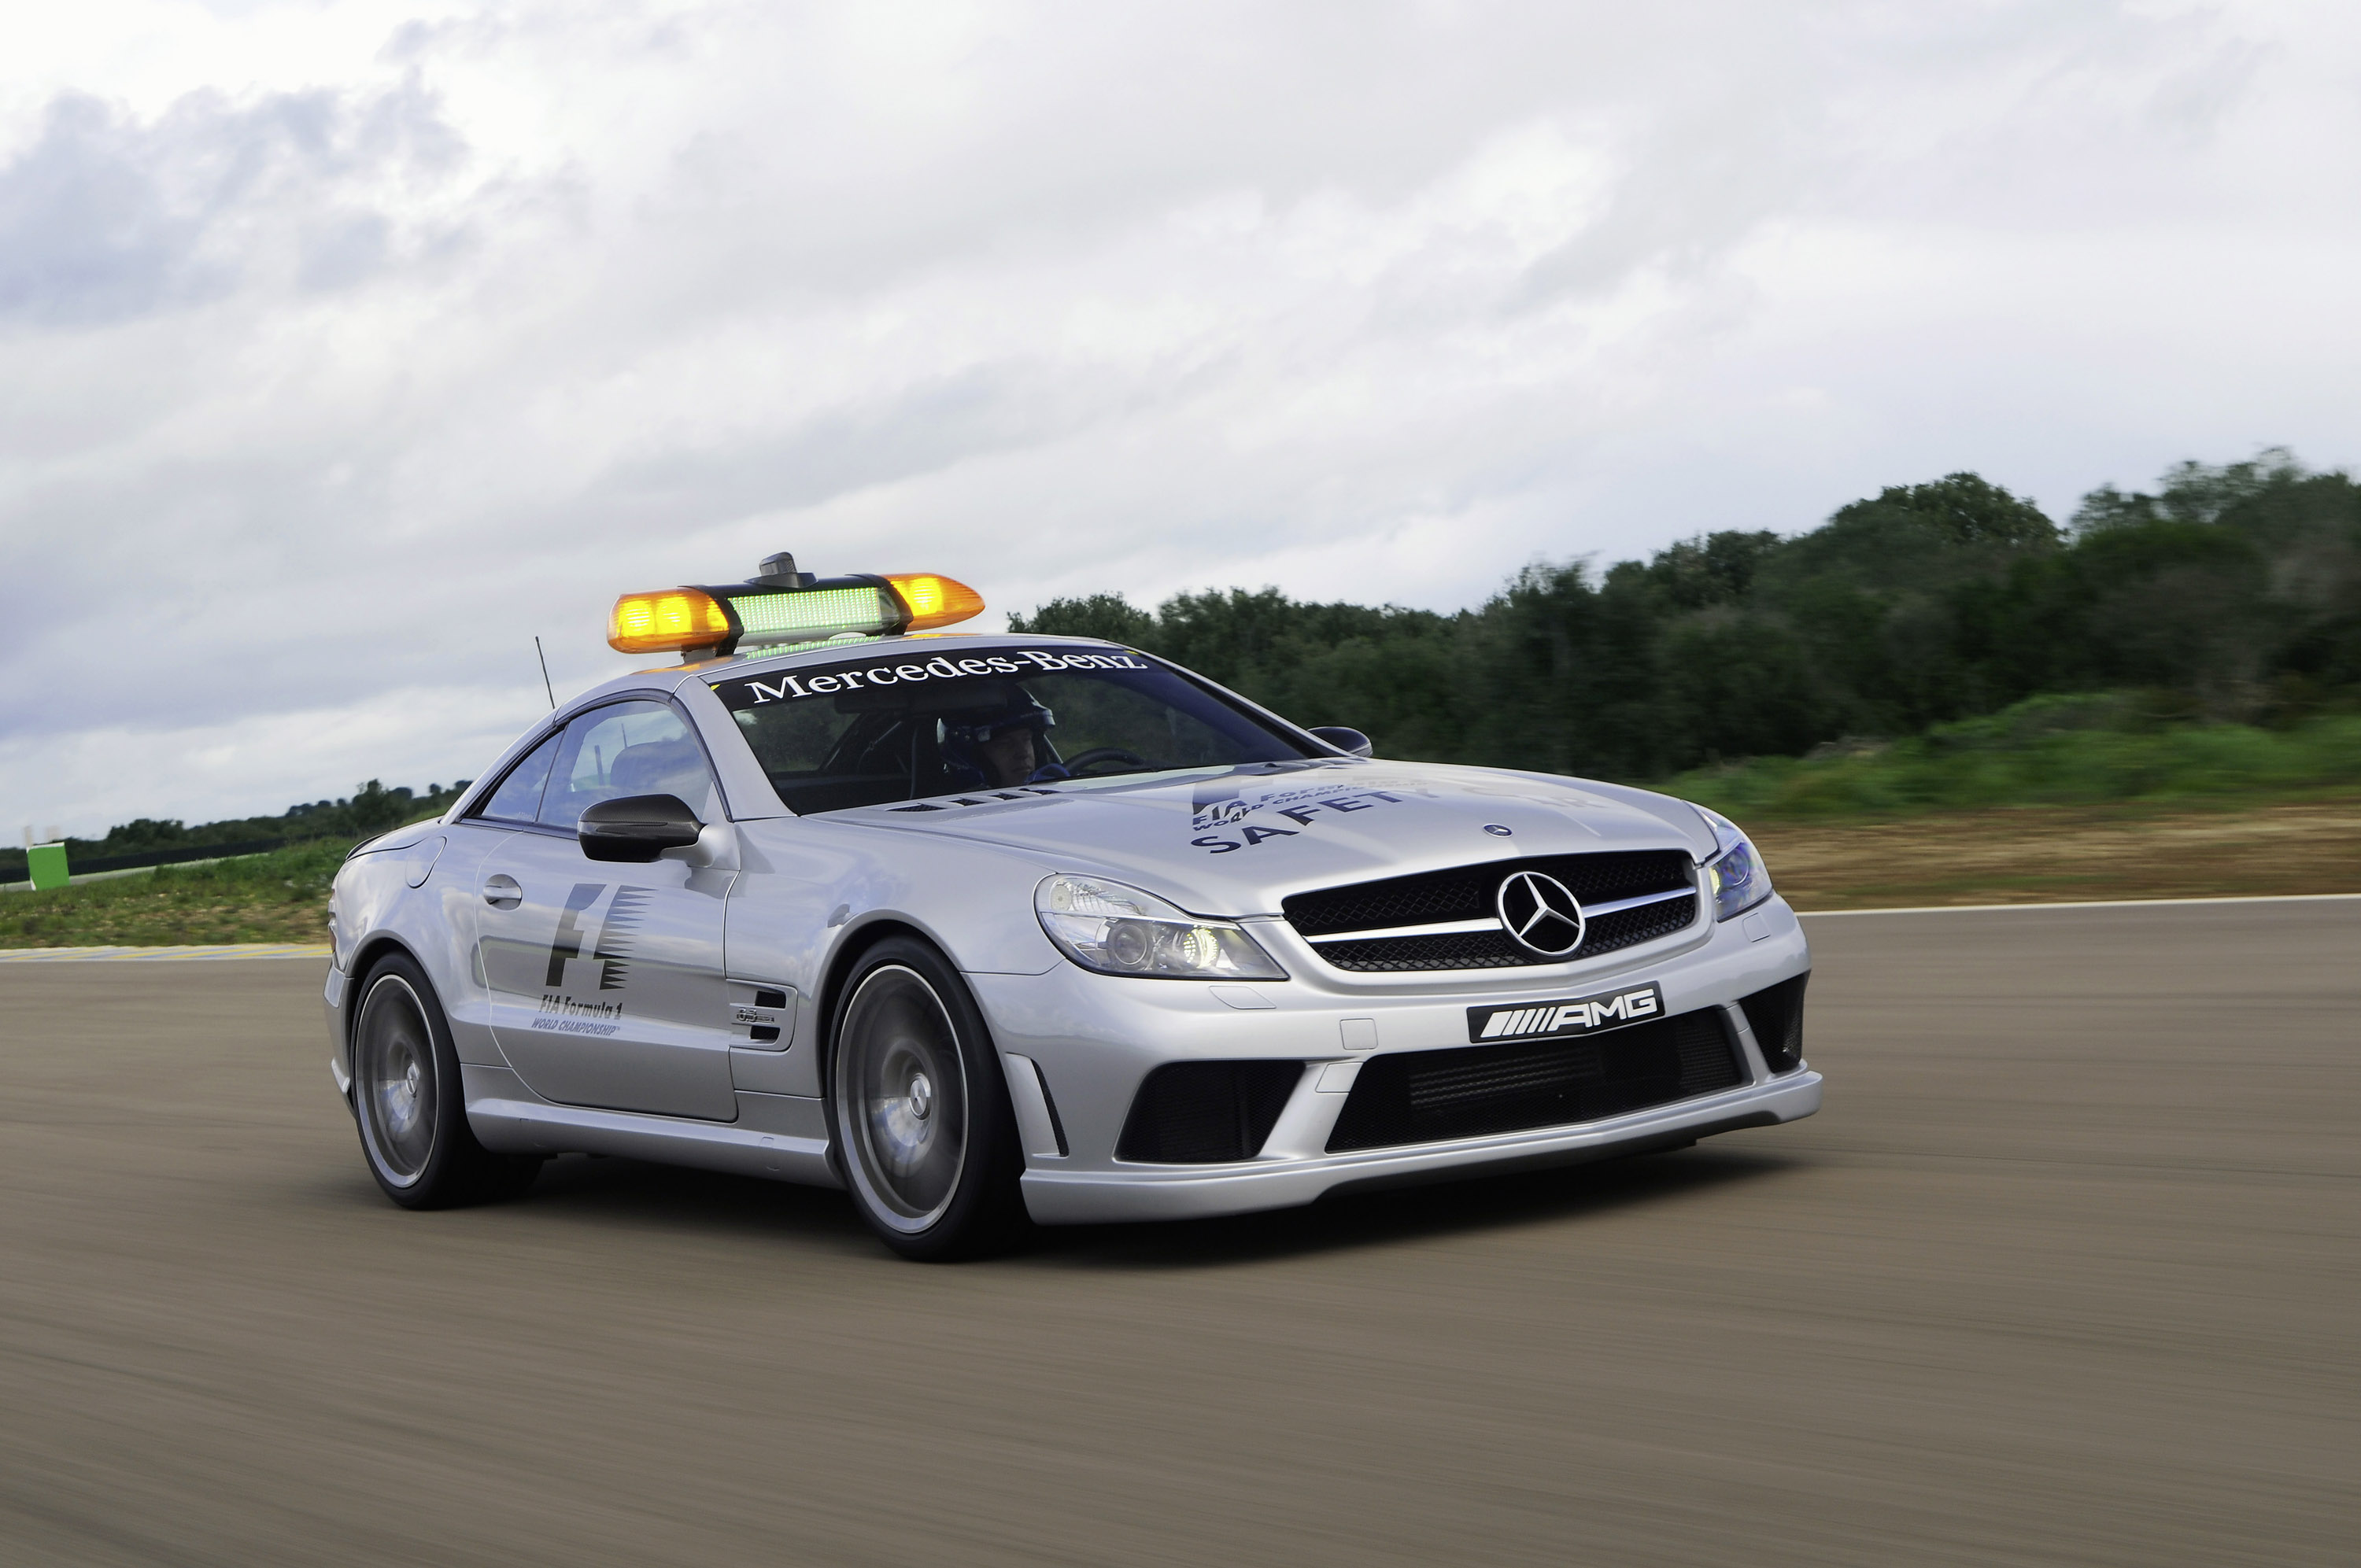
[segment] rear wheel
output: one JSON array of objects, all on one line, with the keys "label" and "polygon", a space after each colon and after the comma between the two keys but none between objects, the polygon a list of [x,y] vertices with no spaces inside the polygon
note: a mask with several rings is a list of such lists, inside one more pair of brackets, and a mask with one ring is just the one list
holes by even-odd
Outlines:
[{"label": "rear wheel", "polygon": [[843,990],[833,1033],[829,1107],[848,1186],[862,1217],[889,1247],[906,1257],[930,1262],[981,1255],[1005,1246],[1023,1227],[1024,1214],[1018,1183],[1022,1164],[1004,1080],[981,1014],[955,970],[934,948],[907,938],[889,938],[864,953]]},{"label": "rear wheel", "polygon": [[415,1209],[443,1207],[516,1195],[526,1190],[539,1171],[539,1159],[495,1155],[478,1144],[467,1123],[456,1050],[433,987],[414,960],[397,953],[375,964],[364,981],[353,1035],[354,1104],[366,1162],[381,1190],[398,1204]]}]

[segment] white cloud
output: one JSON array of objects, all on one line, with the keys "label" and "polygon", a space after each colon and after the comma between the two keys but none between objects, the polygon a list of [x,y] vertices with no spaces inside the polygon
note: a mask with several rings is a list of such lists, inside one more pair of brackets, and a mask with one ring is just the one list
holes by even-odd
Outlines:
[{"label": "white cloud", "polygon": [[[353,758],[394,754],[412,764],[417,777],[386,781],[418,787],[470,777],[496,758],[544,706],[541,696],[434,687],[397,687],[369,704],[249,715],[206,724],[92,725],[49,740],[38,758],[12,758],[0,775],[11,800],[31,799],[36,771],[57,771],[88,783],[79,807],[106,824],[176,813],[154,809],[157,798],[236,799],[261,770],[275,781],[313,778],[336,782],[272,800],[271,814],[301,800],[349,796],[357,782],[341,778]],[[28,810],[18,815],[38,831],[63,822]]]},{"label": "white cloud", "polygon": [[2356,20],[2334,5],[2070,4],[1040,5],[101,4],[25,23],[0,82],[0,814],[95,830],[129,815],[208,817],[475,771],[542,704],[530,639],[544,634],[562,690],[626,667],[601,644],[605,607],[620,588],[737,575],[782,544],[818,569],[946,569],[1016,609],[1059,593],[1277,583],[1297,593],[1450,607],[1475,600],[1530,556],[1633,554],[1704,528],[1798,528],[1876,487],[1971,466],[2063,513],[2083,488],[2284,440],[2314,463],[2353,463],[2346,370],[2356,355]]}]

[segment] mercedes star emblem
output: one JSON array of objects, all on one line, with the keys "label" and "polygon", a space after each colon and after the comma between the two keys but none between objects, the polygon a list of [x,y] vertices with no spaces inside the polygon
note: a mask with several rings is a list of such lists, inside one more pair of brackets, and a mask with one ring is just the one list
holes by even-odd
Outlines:
[{"label": "mercedes star emblem", "polygon": [[1563,883],[1549,876],[1528,870],[1510,873],[1499,886],[1495,904],[1504,930],[1521,946],[1542,958],[1563,959],[1572,955],[1584,939],[1585,921],[1578,901]]}]

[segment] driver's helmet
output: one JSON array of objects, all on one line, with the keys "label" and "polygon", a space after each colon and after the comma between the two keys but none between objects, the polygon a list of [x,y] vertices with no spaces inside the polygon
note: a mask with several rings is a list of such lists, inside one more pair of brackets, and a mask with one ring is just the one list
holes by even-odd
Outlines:
[{"label": "driver's helmet", "polygon": [[[990,780],[978,751],[983,745],[1011,729],[1029,729],[1038,740],[1056,723],[1054,712],[1020,689],[1015,689],[1005,705],[943,718],[940,739],[940,756],[954,788],[975,789],[989,787]],[[1031,780],[1070,777],[1063,768],[1050,762],[1034,770]]]}]

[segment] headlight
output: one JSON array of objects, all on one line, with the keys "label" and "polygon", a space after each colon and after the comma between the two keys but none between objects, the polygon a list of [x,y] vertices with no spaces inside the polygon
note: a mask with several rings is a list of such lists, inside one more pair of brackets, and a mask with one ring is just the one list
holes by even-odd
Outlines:
[{"label": "headlight", "polygon": [[1061,874],[1046,878],[1036,889],[1036,910],[1046,934],[1069,959],[1084,968],[1107,974],[1209,980],[1285,980],[1288,975],[1235,924],[1192,917],[1163,899],[1130,886],[1093,878]]},{"label": "headlight", "polygon": [[1769,898],[1773,891],[1767,872],[1763,869],[1751,843],[1741,839],[1723,854],[1708,868],[1716,902],[1717,920],[1725,920],[1752,908]]},{"label": "headlight", "polygon": [[1697,807],[1715,830],[1719,847],[1718,856],[1708,869],[1715,901],[1717,921],[1727,920],[1752,908],[1771,897],[1773,889],[1769,874],[1752,844],[1730,819],[1705,808]]}]

